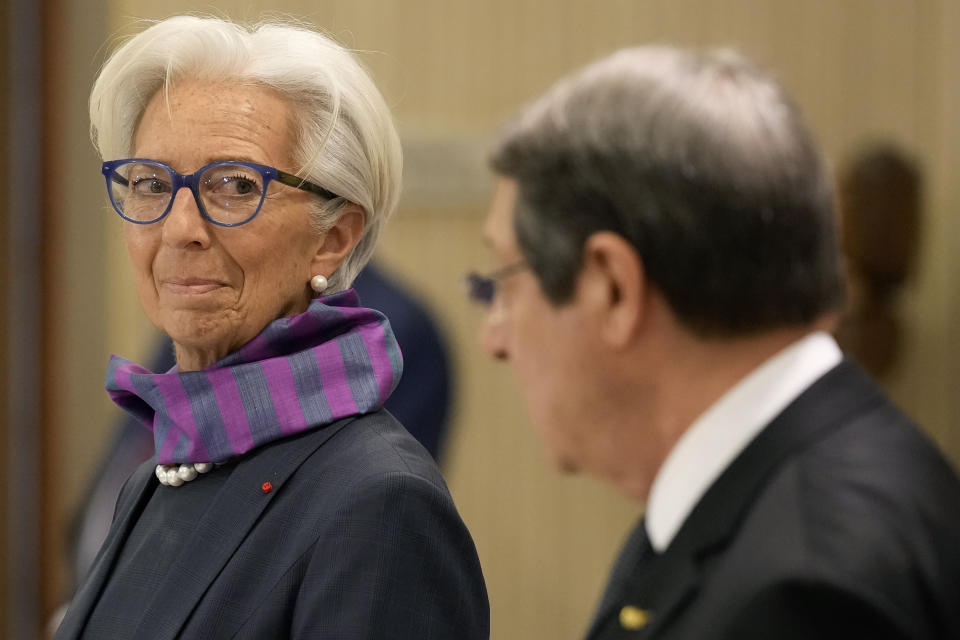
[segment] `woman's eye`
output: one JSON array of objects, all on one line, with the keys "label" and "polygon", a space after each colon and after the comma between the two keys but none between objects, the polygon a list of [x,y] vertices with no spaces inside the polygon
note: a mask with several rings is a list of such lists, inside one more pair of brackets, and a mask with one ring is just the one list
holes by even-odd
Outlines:
[{"label": "woman's eye", "polygon": [[154,177],[143,177],[141,178],[135,178],[130,181],[131,191],[143,195],[152,195],[170,193],[170,185]]},{"label": "woman's eye", "polygon": [[239,195],[246,195],[252,193],[256,190],[256,185],[251,180],[241,177],[233,177],[231,180],[232,186],[235,192]]},{"label": "woman's eye", "polygon": [[218,180],[214,189],[216,193],[226,196],[260,196],[260,189],[258,181],[245,175],[234,175],[232,176],[225,176]]}]

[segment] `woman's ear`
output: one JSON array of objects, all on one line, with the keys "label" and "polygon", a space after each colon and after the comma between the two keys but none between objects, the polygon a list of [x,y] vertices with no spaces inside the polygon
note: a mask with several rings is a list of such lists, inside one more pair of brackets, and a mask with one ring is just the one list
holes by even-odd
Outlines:
[{"label": "woman's ear", "polygon": [[613,348],[622,348],[628,346],[642,326],[646,310],[644,290],[646,283],[642,260],[632,245],[625,239],[616,233],[604,231],[592,234],[585,242],[580,295],[584,295],[596,322],[601,339]]},{"label": "woman's ear", "polygon": [[359,241],[363,233],[365,222],[365,214],[361,206],[350,202],[342,209],[336,222],[321,238],[316,254],[311,264],[312,274],[320,274],[328,277],[339,267],[346,257]]}]

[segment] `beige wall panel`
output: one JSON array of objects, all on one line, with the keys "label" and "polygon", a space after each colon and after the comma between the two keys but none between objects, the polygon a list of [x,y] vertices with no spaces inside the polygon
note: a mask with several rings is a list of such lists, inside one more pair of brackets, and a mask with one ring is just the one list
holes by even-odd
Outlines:
[{"label": "beige wall panel", "polygon": [[942,376],[940,381],[942,394],[947,400],[940,422],[942,430],[938,435],[954,455],[954,459],[960,462],[960,426],[957,418],[960,414],[960,324],[960,237],[960,189],[957,178],[960,174],[960,78],[955,63],[960,59],[960,3],[944,0],[944,15],[940,24],[942,28],[938,42],[942,44],[941,55],[939,62],[940,82],[944,87],[944,98],[939,118],[943,128],[943,152],[936,165],[938,169],[937,189],[940,200],[938,220],[943,219],[942,233],[944,245],[940,279],[937,285],[945,301],[942,329],[942,349],[941,360],[946,363],[938,373]]},{"label": "beige wall panel", "polygon": [[957,416],[960,412],[960,395],[957,391],[960,380],[960,327],[957,320],[960,309],[960,241],[960,184],[957,179],[960,171],[960,77],[957,73],[956,62],[960,53],[960,4],[951,0],[936,2],[938,10],[922,46],[930,51],[930,63],[920,71],[932,88],[925,93],[924,108],[920,115],[926,135],[923,154],[928,182],[928,217],[923,236],[926,250],[921,257],[921,272],[918,280],[916,300],[909,300],[907,307],[913,328],[910,337],[915,348],[910,351],[910,365],[902,376],[904,384],[913,393],[903,400],[953,456],[954,461],[960,462],[960,431],[957,427]]},{"label": "beige wall panel", "polygon": [[[775,69],[799,100],[832,161],[842,161],[854,145],[876,134],[898,140],[916,153],[928,171],[929,205],[922,269],[905,296],[909,351],[891,385],[896,397],[960,460],[960,436],[951,421],[960,409],[955,387],[960,375],[960,346],[954,320],[960,312],[957,210],[960,200],[955,177],[960,171],[960,84],[953,61],[960,59],[960,4],[947,0],[834,1],[698,0],[493,0],[474,2],[375,0],[287,1],[166,2],[159,14],[153,1],[119,0],[110,4],[110,30],[118,36],[130,32],[133,18],[158,18],[188,9],[251,19],[265,11],[298,15],[322,27],[349,46],[359,49],[396,113],[407,151],[406,196],[384,237],[381,259],[433,306],[450,338],[457,367],[458,400],[444,466],[457,502],[477,541],[492,598],[494,639],[576,638],[587,622],[618,543],[641,509],[589,479],[560,477],[550,469],[527,422],[520,397],[507,368],[486,362],[475,347],[480,315],[464,301],[460,275],[489,265],[477,238],[489,184],[481,159],[490,132],[520,104],[541,92],[560,75],[615,48],[648,41],[735,45]],[[105,209],[97,187],[73,186],[69,211],[92,212],[90,227],[64,239],[63,269],[69,274],[66,314],[106,281],[106,311],[98,317],[86,311],[76,326],[65,329],[62,361],[73,378],[55,377],[63,386],[58,461],[71,466],[64,473],[63,514],[74,505],[97,448],[80,446],[94,433],[102,441],[114,416],[100,384],[108,352],[143,358],[151,332],[137,304],[116,220]],[[94,165],[86,141],[84,91],[91,74],[86,55],[72,62],[80,72],[71,88],[69,138],[63,147],[77,165]],[[104,248],[105,268],[92,263],[79,241]]]},{"label": "beige wall panel", "polygon": [[[68,546],[72,511],[82,496],[105,441],[109,439],[114,408],[102,388],[108,353],[105,328],[111,324],[104,286],[110,266],[105,255],[102,231],[109,218],[101,207],[103,189],[98,162],[89,141],[86,105],[89,89],[100,63],[98,55],[105,34],[102,6],[65,2],[61,8],[63,29],[52,54],[57,56],[54,77],[46,79],[56,87],[56,99],[61,112],[48,131],[60,149],[53,152],[58,164],[50,168],[44,178],[56,179],[50,211],[52,225],[45,238],[56,288],[45,292],[53,318],[49,338],[51,349],[43,379],[55,400],[48,409],[50,438],[55,448],[47,453],[51,494],[46,497],[52,521],[43,525],[58,534],[45,538],[44,558],[62,558]],[[42,576],[51,583],[44,585],[44,610],[67,596],[68,574],[63,564],[52,562],[52,574]]]},{"label": "beige wall panel", "polygon": [[[11,426],[9,420],[13,386],[8,379],[11,367],[8,343],[8,315],[12,305],[12,275],[8,266],[10,260],[5,256],[0,262],[0,417],[0,459],[7,463],[13,439]],[[0,494],[0,534],[0,567],[0,630],[9,630],[8,619],[14,619],[7,598],[8,578],[8,541],[9,503],[7,491],[3,490]],[[9,71],[10,47],[0,48],[0,85],[4,90],[0,100],[0,136],[9,141],[12,136],[9,123],[10,114],[12,110]],[[9,204],[0,207],[0,232],[5,240],[11,236],[12,222],[9,216]],[[0,175],[9,176],[9,153],[5,150],[0,156]],[[10,12],[5,3],[0,5],[0,22],[6,24],[10,19]],[[9,178],[5,178],[0,184],[9,185]]]},{"label": "beige wall panel", "polygon": [[[900,138],[915,155],[924,173],[925,201],[925,222],[921,236],[922,248],[916,277],[903,293],[901,311],[905,329],[903,359],[886,383],[894,398],[936,438],[956,462],[960,461],[960,441],[955,423],[957,374],[956,362],[960,349],[954,318],[960,296],[955,284],[960,266],[956,249],[957,169],[958,129],[956,125],[958,79],[955,72],[957,21],[956,2],[917,2],[917,19],[913,27],[916,63],[912,75],[894,66],[885,78],[882,69],[873,68],[875,98],[879,99],[880,87],[889,86],[895,74],[905,78],[898,92],[913,94],[913,109],[888,114],[892,121],[912,123],[913,135]],[[888,25],[889,33],[897,25]],[[907,75],[914,85],[908,86]],[[898,100],[896,94],[887,99]]]}]

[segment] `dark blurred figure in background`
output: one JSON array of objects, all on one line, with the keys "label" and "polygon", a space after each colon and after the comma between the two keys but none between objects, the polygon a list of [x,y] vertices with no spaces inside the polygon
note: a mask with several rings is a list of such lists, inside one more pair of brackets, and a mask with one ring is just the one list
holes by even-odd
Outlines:
[{"label": "dark blurred figure in background", "polygon": [[364,305],[382,312],[389,318],[404,356],[404,373],[397,387],[385,405],[408,429],[413,436],[440,462],[452,402],[453,380],[448,348],[444,337],[431,311],[425,306],[404,286],[387,276],[375,262],[371,262],[354,281],[354,286]]},{"label": "dark blurred figure in background", "polygon": [[[371,261],[354,281],[353,286],[365,306],[381,311],[389,318],[404,356],[404,372],[396,389],[384,406],[401,421],[439,463],[452,403],[452,371],[445,339],[431,312],[407,288],[385,274],[381,268]],[[107,451],[76,518],[69,544],[71,567],[75,583],[86,573],[106,535],[113,515],[117,496],[123,483],[143,461],[154,455],[153,434],[126,412],[118,423],[114,440]],[[173,346],[164,335],[157,343],[149,362],[152,371],[167,371],[175,365]]]},{"label": "dark blurred figure in background", "polygon": [[897,307],[899,291],[915,272],[922,221],[922,183],[920,171],[914,161],[895,145],[875,144],[858,153],[842,170],[839,177],[839,209],[841,217],[843,249],[847,261],[848,305],[836,338],[842,348],[856,359],[873,375],[882,380],[895,369],[902,344],[900,320]]}]

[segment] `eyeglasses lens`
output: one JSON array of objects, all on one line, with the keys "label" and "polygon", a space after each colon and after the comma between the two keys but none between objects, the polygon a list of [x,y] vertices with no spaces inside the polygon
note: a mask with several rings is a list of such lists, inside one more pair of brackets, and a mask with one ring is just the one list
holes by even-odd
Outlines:
[{"label": "eyeglasses lens", "polygon": [[147,222],[155,220],[162,216],[170,200],[172,179],[169,173],[164,167],[147,163],[129,163],[116,167],[110,178],[112,201],[120,212],[129,219],[140,222]]},{"label": "eyeglasses lens", "polygon": [[496,284],[494,280],[474,273],[468,275],[466,280],[467,284],[468,295],[471,300],[481,304],[488,305],[492,303],[494,297]]},{"label": "eyeglasses lens", "polygon": [[264,178],[257,170],[241,165],[215,165],[202,174],[199,183],[200,196],[207,213],[214,221],[222,224],[233,225],[247,221],[259,211],[264,195]]},{"label": "eyeglasses lens", "polygon": [[[209,167],[199,178],[197,191],[204,212],[212,221],[226,225],[235,225],[245,223],[257,213],[264,199],[264,178],[259,171],[243,165],[227,164],[217,164]],[[152,222],[161,218],[167,210],[174,195],[175,177],[162,165],[150,163],[127,163],[116,167],[110,177],[112,201],[124,217],[139,222]]]}]

